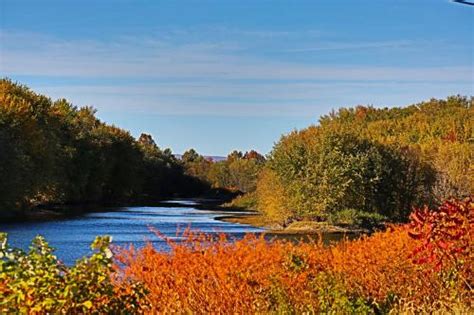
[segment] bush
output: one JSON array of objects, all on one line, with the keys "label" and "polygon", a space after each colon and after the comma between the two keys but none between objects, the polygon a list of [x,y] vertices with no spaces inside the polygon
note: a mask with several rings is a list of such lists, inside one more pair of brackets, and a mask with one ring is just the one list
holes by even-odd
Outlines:
[{"label": "bush", "polygon": [[145,298],[145,291],[139,284],[121,281],[113,278],[112,253],[109,247],[111,237],[97,237],[90,247],[96,252],[90,257],[82,259],[73,267],[67,267],[58,260],[53,254],[53,250],[41,236],[37,236],[32,242],[29,253],[8,246],[6,233],[2,233],[0,237],[0,295],[2,299],[0,303],[0,313],[134,313],[139,312],[146,307]]},{"label": "bush", "polygon": [[358,226],[361,227],[374,227],[380,225],[388,220],[386,217],[377,213],[372,213],[361,211],[354,209],[345,209],[331,214],[328,219],[329,223],[336,225]]},{"label": "bush", "polygon": [[[320,118],[319,124],[283,136],[275,145],[264,170],[272,176],[273,180],[269,181],[267,176],[260,177],[257,187],[262,193],[258,195],[262,213],[278,213],[285,217],[312,217],[326,218],[336,212],[350,208],[372,213],[378,213],[398,221],[406,221],[411,208],[425,204],[435,206],[450,197],[464,198],[474,193],[474,178],[471,167],[474,154],[472,139],[474,123],[471,118],[474,114],[473,98],[455,96],[442,100],[432,99],[426,102],[401,108],[378,108],[359,106],[355,108],[343,108]],[[273,189],[276,182],[281,189]],[[282,214],[280,206],[285,208]]]},{"label": "bush", "polygon": [[285,192],[283,185],[275,172],[267,168],[264,168],[259,176],[257,188],[256,192],[257,196],[257,204],[258,210],[264,214],[267,217],[272,220],[280,222],[284,222],[293,215],[286,203]]},{"label": "bush", "polygon": [[[207,235],[185,232],[186,242],[177,244],[168,239],[173,250],[169,253],[159,252],[150,244],[139,250],[132,249],[121,251],[119,258],[124,267],[122,272],[132,280],[142,282],[149,290],[153,311],[160,313],[187,312],[240,313],[393,313],[453,312],[468,313],[473,311],[472,301],[473,265],[472,252],[473,244],[471,219],[474,213],[474,203],[470,202],[451,202],[450,210],[453,214],[447,225],[443,223],[443,215],[435,215],[434,221],[421,221],[421,230],[425,231],[432,223],[441,230],[435,235],[447,235],[454,231],[463,231],[462,241],[456,243],[455,248],[462,243],[462,250],[452,257],[454,263],[442,264],[437,271],[430,262],[415,260],[420,247],[426,243],[426,237],[411,237],[420,233],[420,226],[413,224],[393,227],[386,231],[327,247],[318,242],[298,243],[279,241],[268,242],[262,237],[247,235],[244,239],[229,243],[224,234],[217,238]],[[444,213],[442,209],[429,213]]]},{"label": "bush", "polygon": [[256,192],[250,192],[238,196],[232,200],[228,203],[224,204],[224,207],[226,207],[244,210],[257,210],[257,199]]},{"label": "bush", "polygon": [[314,128],[309,129],[284,137],[274,148],[268,162],[267,176],[273,176],[270,180],[263,176],[259,182],[259,197],[262,201],[261,210],[266,213],[275,212],[272,198],[285,205],[287,216],[306,218],[316,217],[325,218],[348,207],[371,213],[376,213],[399,220],[407,219],[411,206],[422,204],[426,199],[425,191],[429,191],[429,167],[420,161],[412,151],[407,149],[400,150],[363,139],[349,133],[333,133]]},{"label": "bush", "polygon": [[351,241],[345,240],[338,244],[327,247],[320,242],[295,243],[288,241],[268,241],[262,236],[246,235],[244,239],[231,242],[223,235],[218,237],[185,231],[183,244],[168,240],[172,252],[158,252],[151,243],[140,249],[121,249],[117,257],[120,268],[112,267],[112,253],[109,247],[110,237],[98,237],[91,246],[97,252],[69,269],[59,262],[43,238],[37,237],[33,242],[29,253],[8,247],[5,233],[0,238],[0,313],[139,313],[145,311],[157,313],[292,313],[374,314],[403,313],[473,313],[472,292],[474,259],[472,250],[474,206],[471,198],[464,201],[454,200],[444,203],[438,210],[418,209],[412,214],[412,222]]}]

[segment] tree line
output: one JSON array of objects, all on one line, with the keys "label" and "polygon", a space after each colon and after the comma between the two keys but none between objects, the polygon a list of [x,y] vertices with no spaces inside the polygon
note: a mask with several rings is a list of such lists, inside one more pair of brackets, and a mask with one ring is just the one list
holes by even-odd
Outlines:
[{"label": "tree line", "polygon": [[38,204],[65,203],[70,204],[81,203],[112,203],[136,201],[147,201],[177,195],[186,195],[198,193],[207,189],[208,185],[200,180],[185,173],[183,164],[172,154],[171,150],[159,148],[150,135],[142,134],[137,140],[126,131],[115,126],[106,124],[98,119],[93,108],[89,107],[77,108],[64,99],[52,100],[8,79],[1,79],[0,84],[0,216],[13,216]]},{"label": "tree line", "polygon": [[7,79],[1,79],[0,84],[0,215],[13,215],[36,205],[57,203],[63,204],[142,202],[153,201],[173,196],[188,196],[201,194],[212,188],[216,188],[245,193],[247,197],[239,200],[247,205],[253,205],[268,218],[282,222],[297,220],[336,221],[342,220],[383,218],[397,221],[406,219],[412,207],[424,204],[435,206],[449,197],[461,198],[473,194],[474,188],[473,160],[474,148],[474,120],[473,97],[453,96],[443,100],[434,99],[411,106],[379,109],[369,106],[342,108],[320,118],[318,124],[283,136],[266,157],[253,150],[247,152],[233,151],[222,161],[212,161],[190,148],[178,160],[169,149],[161,149],[150,135],[142,134],[137,140],[124,130],[100,121],[91,107],[77,108],[63,98],[55,101]]},{"label": "tree line", "polygon": [[453,96],[443,100],[434,99],[402,108],[379,108],[360,106],[353,108],[343,108],[321,117],[318,124],[283,136],[268,156],[268,161],[259,176],[257,187],[258,208],[269,217],[281,221],[296,219],[329,220],[342,216],[380,216],[394,220],[405,220],[412,207],[424,204],[435,205],[451,196],[460,198],[474,194],[473,158],[474,150],[474,110],[472,97]]},{"label": "tree line", "polygon": [[196,177],[205,182],[214,188],[220,188],[236,192],[247,193],[255,191],[257,183],[258,175],[266,160],[264,156],[254,150],[248,151],[244,153],[240,151],[235,150],[228,154],[227,159],[220,161],[214,161],[199,154],[194,149],[190,149],[182,155],[182,161],[185,167],[186,173],[191,176]]}]

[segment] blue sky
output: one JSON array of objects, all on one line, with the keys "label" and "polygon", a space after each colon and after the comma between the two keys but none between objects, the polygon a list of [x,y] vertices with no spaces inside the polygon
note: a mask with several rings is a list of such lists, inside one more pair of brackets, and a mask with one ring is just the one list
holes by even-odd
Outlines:
[{"label": "blue sky", "polygon": [[127,129],[136,137],[142,132],[151,133],[161,147],[171,147],[176,154],[193,147],[203,154],[224,155],[234,149],[245,150],[256,149],[266,154],[281,134],[316,123],[319,116],[339,107],[371,104],[378,107],[405,105],[434,97],[441,98],[454,94],[473,95],[474,7],[453,3],[447,0],[411,0],[233,1],[47,1],[0,0],[0,76],[7,76],[53,98],[65,97],[78,106],[91,105],[98,109],[98,116],[105,121]]}]

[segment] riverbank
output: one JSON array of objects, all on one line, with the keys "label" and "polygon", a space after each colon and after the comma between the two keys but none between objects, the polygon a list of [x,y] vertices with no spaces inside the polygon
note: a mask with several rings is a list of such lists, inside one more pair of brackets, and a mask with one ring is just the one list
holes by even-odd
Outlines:
[{"label": "riverbank", "polygon": [[[237,196],[237,194],[223,189],[212,189],[201,195],[186,196],[178,195],[157,199],[146,199],[140,198],[123,201],[91,203],[58,203],[40,204],[21,211],[11,212],[2,216],[0,211],[0,222],[7,223],[18,223],[32,221],[44,221],[68,218],[83,215],[89,213],[102,212],[124,207],[137,207],[141,206],[160,207],[171,207],[179,205],[181,207],[193,207],[200,210],[226,211],[235,212],[240,210],[224,208],[220,205],[227,203]],[[193,201],[187,205],[179,202],[183,200]]]},{"label": "riverbank", "polygon": [[109,203],[99,204],[95,203],[73,204],[56,204],[40,205],[27,210],[15,213],[14,215],[4,216],[0,218],[2,223],[15,223],[56,220],[77,217],[89,213],[109,211],[117,208],[137,205],[131,201],[130,203]]},{"label": "riverbank", "polygon": [[231,214],[220,217],[218,219],[226,222],[244,224],[266,229],[270,233],[278,235],[283,234],[287,235],[328,233],[337,234],[350,234],[354,235],[367,234],[371,233],[376,230],[380,230],[385,228],[383,221],[378,218],[365,214],[365,217],[357,213],[349,213],[349,216],[345,216],[333,217],[329,220],[323,222],[311,220],[293,220],[283,223],[267,217],[258,211],[257,197],[255,192],[240,195],[228,202],[221,204],[219,210],[222,211],[239,211],[239,214]]},{"label": "riverbank", "polygon": [[256,212],[251,213],[241,213],[232,215],[222,216],[215,219],[231,223],[246,224],[255,227],[263,228],[272,234],[316,234],[323,233],[346,234],[366,234],[371,233],[374,229],[349,226],[342,226],[332,225],[326,222],[302,221],[293,222],[285,227],[280,224],[274,222],[267,219],[262,215]]},{"label": "riverbank", "polygon": [[[115,211],[120,208],[134,206],[144,206],[169,208],[178,207],[186,207],[193,208],[204,211],[216,211],[224,214],[216,217],[215,220],[237,224],[243,224],[258,228],[264,229],[266,234],[277,235],[306,235],[325,233],[335,234],[354,235],[367,234],[372,232],[374,228],[362,228],[354,226],[344,226],[332,225],[326,222],[300,221],[293,222],[285,226],[268,219],[257,211],[252,209],[246,209],[226,206],[233,196],[219,192],[214,192],[199,197],[189,198],[179,198],[149,202],[135,202],[108,204],[47,205],[42,205],[13,217],[2,218],[1,222],[11,223],[59,220],[81,216],[85,214]],[[188,203],[182,203],[184,199]]]},{"label": "riverbank", "polygon": [[[52,313],[118,313],[122,312],[173,313],[185,311],[191,313],[227,313],[229,309],[237,313],[421,313],[472,313],[472,290],[469,283],[473,269],[471,256],[472,235],[469,223],[473,209],[471,200],[446,203],[437,210],[416,209],[412,222],[354,241],[347,238],[329,247],[320,238],[312,238],[313,242],[292,241],[270,242],[266,232],[265,238],[247,234],[254,233],[250,227],[233,224],[223,224],[214,220],[216,212],[175,208],[178,200],[168,202],[174,206],[163,210],[146,207],[101,214],[72,222],[51,222],[51,226],[41,226],[42,238],[34,229],[40,224],[23,225],[22,230],[16,230],[9,241],[2,235],[4,258],[8,266],[2,274],[6,290],[1,291],[7,303],[0,303],[0,313],[32,312],[36,310]],[[229,237],[207,237],[176,230],[176,222],[190,220],[212,234],[218,226],[229,225],[234,234]],[[153,239],[142,240],[149,232],[143,224],[146,219],[155,226],[166,224],[172,228]],[[439,242],[447,243],[434,256],[435,262],[450,254],[450,259],[442,261],[437,269],[423,258],[434,254],[428,250]],[[174,238],[173,251],[163,250],[167,243],[162,236]],[[432,234],[421,234],[432,226],[443,239],[434,239]],[[195,204],[194,200],[180,200],[180,204],[188,206]],[[34,250],[25,251],[26,246],[33,238]],[[93,241],[93,254],[86,245]],[[454,239],[448,237],[453,231],[459,236]],[[17,299],[26,291],[28,299]],[[65,253],[75,256],[63,259]],[[112,238],[115,246],[109,247]],[[74,289],[76,294],[68,294]]]}]

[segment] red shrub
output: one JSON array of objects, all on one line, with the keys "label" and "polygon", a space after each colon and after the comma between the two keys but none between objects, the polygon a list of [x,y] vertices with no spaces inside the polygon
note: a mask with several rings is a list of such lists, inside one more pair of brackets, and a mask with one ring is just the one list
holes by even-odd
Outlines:
[{"label": "red shrub", "polygon": [[[156,251],[151,244],[139,250],[132,249],[121,251],[120,261],[123,265],[121,272],[132,279],[141,281],[150,291],[149,297],[155,312],[235,312],[239,313],[272,312],[325,312],[330,311],[338,313],[377,311],[410,307],[414,310],[423,311],[441,309],[450,310],[454,302],[463,305],[461,310],[468,310],[473,290],[468,286],[472,281],[472,201],[446,203],[436,212],[431,212],[426,209],[415,211],[410,225],[394,227],[354,241],[344,241],[334,246],[326,247],[317,242],[294,244],[290,242],[278,241],[271,242],[248,234],[243,240],[229,242],[223,234],[217,239],[201,234],[185,232],[188,241],[178,244],[170,243],[172,251],[168,253]],[[433,263],[442,272],[433,272]]]},{"label": "red shrub", "polygon": [[437,211],[431,211],[426,207],[422,209],[416,209],[410,216],[411,219],[409,235],[413,238],[422,242],[413,252],[414,262],[418,264],[423,264],[428,263],[434,265],[434,270],[439,271],[443,266],[455,263],[472,251],[473,237],[472,231],[474,226],[474,204],[471,197],[462,202],[454,201],[446,201]]}]

